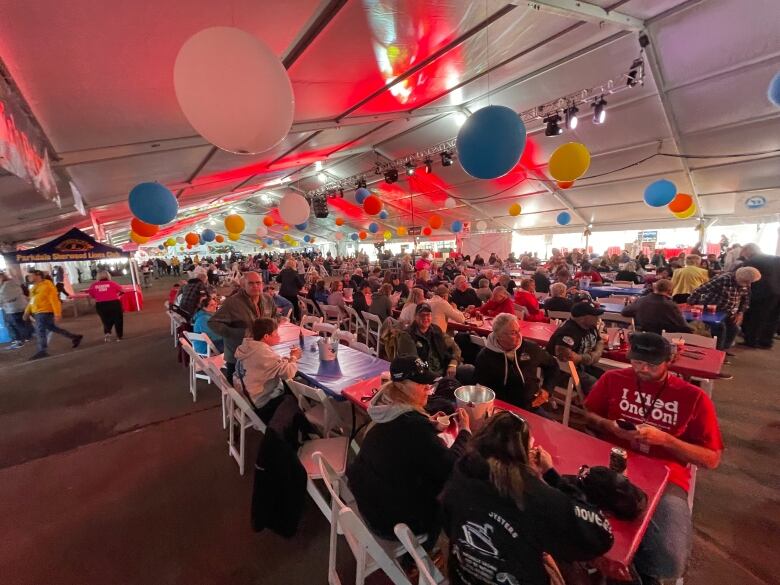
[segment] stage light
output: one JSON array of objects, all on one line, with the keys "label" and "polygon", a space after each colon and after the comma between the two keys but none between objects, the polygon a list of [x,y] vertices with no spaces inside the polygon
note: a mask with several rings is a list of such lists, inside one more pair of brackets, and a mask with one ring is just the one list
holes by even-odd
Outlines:
[{"label": "stage light", "polygon": [[593,122],[596,124],[603,124],[605,120],[606,116],[606,107],[607,103],[603,96],[601,96],[593,103],[592,107],[594,108]]},{"label": "stage light", "polygon": [[410,176],[414,175],[416,169],[414,164],[410,161],[405,164],[405,167],[406,173],[409,177]]},{"label": "stage light", "polygon": [[315,164],[315,171],[321,171],[323,167],[322,161],[316,161]]},{"label": "stage light", "polygon": [[579,110],[576,106],[572,105],[565,110],[565,117],[566,127],[571,130],[576,129],[578,124],[578,118],[577,114]]},{"label": "stage light", "polygon": [[453,163],[452,155],[449,151],[445,151],[441,153],[441,162],[443,167],[447,167],[452,165]]},{"label": "stage light", "polygon": [[425,166],[425,172],[429,174],[430,172],[431,174],[432,170],[433,160],[429,158],[426,158],[424,162]]},{"label": "stage light", "polygon": [[561,119],[558,113],[544,118],[543,122],[546,124],[545,132],[545,136],[550,137],[558,136],[564,131],[560,128],[559,123]]},{"label": "stage light", "polygon": [[644,64],[643,59],[640,57],[633,61],[627,75],[627,80],[626,85],[629,87],[634,87],[637,85],[643,85],[644,81]]},{"label": "stage light", "polygon": [[398,181],[398,173],[397,169],[390,169],[384,172],[384,179],[387,184],[391,184]]}]

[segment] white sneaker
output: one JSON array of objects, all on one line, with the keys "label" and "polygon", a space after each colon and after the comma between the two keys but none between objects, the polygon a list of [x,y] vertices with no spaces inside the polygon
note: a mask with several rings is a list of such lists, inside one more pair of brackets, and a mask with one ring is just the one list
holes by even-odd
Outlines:
[{"label": "white sneaker", "polygon": [[111,336],[110,334],[106,334],[104,337],[104,343],[109,343],[111,340]]},{"label": "white sneaker", "polygon": [[9,350],[13,350],[21,348],[23,346],[23,342],[19,341],[14,341],[5,349]]}]

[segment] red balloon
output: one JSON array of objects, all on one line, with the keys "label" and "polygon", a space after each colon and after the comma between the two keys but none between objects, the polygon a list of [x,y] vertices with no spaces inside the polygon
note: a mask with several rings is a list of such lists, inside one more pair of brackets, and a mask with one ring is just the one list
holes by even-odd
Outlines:
[{"label": "red balloon", "polygon": [[215,240],[216,242],[220,243],[224,242],[224,238],[225,239],[223,235],[216,235]]},{"label": "red balloon", "polygon": [[382,206],[382,202],[377,196],[371,195],[364,200],[363,207],[365,212],[370,215],[375,215],[381,212]]},{"label": "red balloon", "polygon": [[335,224],[339,226],[342,226],[344,223],[344,219],[340,217],[337,217],[335,220]]},{"label": "red balloon", "polygon": [[424,227],[422,231],[423,235],[428,236],[430,236],[432,232],[432,230],[430,227],[426,226],[427,227]]},{"label": "red balloon", "polygon": [[429,223],[430,227],[434,229],[438,229],[442,227],[443,223],[443,220],[441,216],[434,214],[429,219]]},{"label": "red balloon", "polygon": [[134,217],[131,221],[131,230],[140,236],[149,238],[157,234],[159,230],[159,226],[147,223],[140,220]]},{"label": "red balloon", "polygon": [[672,201],[668,205],[669,210],[675,213],[682,213],[688,210],[694,203],[692,196],[682,193],[678,193]]},{"label": "red balloon", "polygon": [[559,181],[556,183],[559,188],[564,190],[570,188],[574,185],[574,181]]},{"label": "red balloon", "polygon": [[186,233],[185,240],[190,246],[195,245],[199,243],[200,239],[198,235],[194,233],[191,232],[187,234]]},{"label": "red balloon", "polygon": [[192,247],[192,244],[187,244],[186,248],[188,249],[192,249],[193,245]]},{"label": "red balloon", "polygon": [[367,236],[367,234],[366,232],[361,230],[358,235],[360,240],[365,240]]}]

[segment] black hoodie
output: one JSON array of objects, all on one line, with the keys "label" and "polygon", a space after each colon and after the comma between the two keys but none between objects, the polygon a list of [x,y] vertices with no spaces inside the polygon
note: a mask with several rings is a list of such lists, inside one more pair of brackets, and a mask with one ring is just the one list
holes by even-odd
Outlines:
[{"label": "black hoodie", "polygon": [[603,555],[613,544],[612,528],[600,511],[588,504],[579,492],[566,493],[557,488],[559,477],[555,470],[549,470],[542,480],[530,474],[526,475],[522,511],[514,500],[500,495],[490,481],[488,462],[476,453],[470,453],[460,460],[442,495],[444,529],[450,540],[449,575],[451,585],[469,585],[501,583],[524,585],[549,585],[549,578],[543,565],[543,553],[548,553],[560,561],[588,560]]}]

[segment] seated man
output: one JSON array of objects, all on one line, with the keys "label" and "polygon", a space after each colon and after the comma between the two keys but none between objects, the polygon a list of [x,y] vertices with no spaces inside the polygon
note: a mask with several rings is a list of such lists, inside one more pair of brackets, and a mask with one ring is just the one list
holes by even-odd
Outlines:
[{"label": "seated man", "polygon": [[634,565],[645,583],[673,582],[683,575],[691,548],[692,528],[687,498],[691,464],[714,470],[719,465],[723,444],[714,406],[710,398],[699,388],[669,373],[671,349],[668,341],[655,333],[635,333],[631,338],[631,348],[628,354],[632,368],[606,372],[594,386],[585,402],[588,424],[604,438],[621,446],[660,460],[670,468],[669,482],[634,558]]},{"label": "seated man", "polygon": [[538,322],[549,322],[543,310],[541,310],[535,294],[536,290],[534,280],[530,278],[523,278],[520,283],[520,288],[515,292],[514,299],[514,303],[526,309],[526,316],[524,320]]},{"label": "seated man", "polygon": [[492,290],[490,287],[490,283],[487,278],[481,278],[478,284],[479,287],[475,290],[475,293],[480,300],[480,304],[475,306],[480,307],[485,302],[489,301],[492,295]]},{"label": "seated man", "polygon": [[251,337],[247,337],[234,353],[237,363],[233,382],[236,389],[249,397],[262,421],[268,423],[283,397],[284,391],[283,381],[292,379],[297,372],[297,362],[301,355],[301,347],[293,346],[289,351],[289,357],[283,357],[276,353],[272,347],[280,342],[277,321],[265,317],[254,320],[251,327]]},{"label": "seated man", "polygon": [[573,303],[567,296],[567,286],[563,283],[555,283],[550,286],[550,297],[545,300],[543,306],[546,311],[555,311],[570,312],[572,307]]},{"label": "seated man", "polygon": [[664,331],[669,332],[693,332],[692,328],[686,322],[677,304],[672,301],[672,284],[670,280],[662,279],[653,283],[653,292],[624,307],[621,312],[622,316],[633,317],[638,328],[643,331],[660,334]]},{"label": "seated man", "polygon": [[[542,388],[553,389],[559,369],[556,359],[535,343],[523,340],[518,319],[515,315],[501,314],[494,319],[492,326],[492,333],[488,336],[486,345],[477,356],[475,364],[475,382],[493,389],[496,393],[496,398],[542,415],[547,416],[540,407],[548,401],[549,393]],[[542,369],[544,382],[540,383],[537,373],[538,368]]]},{"label": "seated man", "polygon": [[474,289],[469,284],[467,278],[463,275],[457,275],[454,280],[454,288],[451,293],[452,300],[460,311],[469,310],[475,307],[481,306],[482,302]]},{"label": "seated man", "polygon": [[426,362],[429,370],[438,377],[455,378],[465,385],[471,383],[473,372],[473,365],[459,365],[461,358],[461,351],[452,338],[444,333],[439,327],[432,322],[432,310],[430,305],[426,303],[419,303],[416,308],[414,320],[405,331],[401,333],[398,339],[397,356],[416,356]]},{"label": "seated man", "polygon": [[551,354],[563,361],[573,361],[579,373],[583,393],[587,393],[604,371],[595,367],[603,351],[603,343],[596,327],[604,310],[586,301],[581,301],[573,305],[571,312],[571,317],[556,330],[551,337],[546,349]]},{"label": "seated man", "polygon": [[590,262],[583,262],[580,269],[574,276],[574,280],[579,280],[584,277],[589,278],[593,284],[601,284],[603,280],[600,273],[596,270],[595,270]]},{"label": "seated man", "polygon": [[194,277],[189,279],[185,285],[181,289],[181,294],[179,302],[179,308],[192,318],[193,318],[201,303],[204,299],[208,298],[209,294],[207,284],[207,273],[204,271],[197,273]]},{"label": "seated man", "polygon": [[447,333],[448,321],[452,320],[458,323],[465,323],[465,315],[453,306],[449,301],[449,288],[445,285],[440,285],[436,287],[434,296],[429,300],[429,304],[432,310],[433,319],[432,317],[433,324],[438,326],[443,332]]}]

